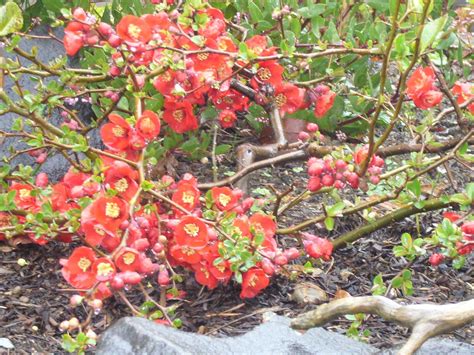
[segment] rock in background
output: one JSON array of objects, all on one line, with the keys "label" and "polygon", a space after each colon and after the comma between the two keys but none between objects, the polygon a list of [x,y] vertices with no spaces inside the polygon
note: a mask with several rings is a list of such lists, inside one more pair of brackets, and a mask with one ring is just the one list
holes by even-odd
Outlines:
[{"label": "rock in background", "polygon": [[[34,47],[38,47],[38,58],[41,62],[46,63],[53,61],[59,57],[66,55],[62,44],[52,39],[43,39],[33,38],[27,39],[23,38],[20,42],[19,47],[29,52]],[[55,151],[55,154],[49,156],[45,163],[40,166],[38,171],[47,173],[51,181],[57,181],[61,179],[68,170],[70,165],[64,157]],[[0,142],[0,166],[5,164],[4,157],[10,156],[12,151],[19,151],[30,147],[16,138],[6,138]],[[20,156],[16,156],[10,164],[14,167],[20,164],[27,166],[39,167],[34,158],[25,153]],[[78,109],[79,116],[86,124],[89,123],[93,113],[90,104],[80,103],[74,108]],[[9,113],[0,116],[0,129],[5,131],[10,132],[13,123],[18,116],[15,114]],[[36,93],[35,87],[37,83],[31,80],[31,76],[24,74],[20,78],[19,82],[24,92]],[[18,100],[18,95],[14,92],[12,88],[14,84],[8,76],[5,76],[5,83],[4,90],[14,102]],[[91,144],[98,147],[101,145],[97,130],[93,130],[88,134]],[[61,122],[59,111],[55,111],[51,116],[44,117],[56,126],[59,126]],[[34,29],[31,34],[44,36],[48,36],[48,27],[41,25]],[[8,58],[15,58],[15,53],[5,53],[5,50],[1,50],[0,54]],[[61,29],[57,29],[52,32],[59,38],[63,38],[63,33]],[[24,66],[30,63],[25,59],[20,57],[20,61]],[[79,61],[75,60],[71,65],[72,66]],[[44,81],[52,80],[56,80],[48,78]]]},{"label": "rock in background", "polygon": [[[327,331],[322,328],[313,328],[303,334],[288,327],[291,319],[270,313],[266,313],[263,318],[268,320],[243,336],[220,338],[213,338],[208,336],[185,332],[151,322],[142,318],[122,318],[109,328],[101,337],[96,351],[96,355],[130,355],[134,354],[147,355],[208,354],[217,354],[221,355],[240,354],[276,355],[281,354],[296,355],[316,354],[327,355],[364,354],[393,354],[397,351],[382,351],[369,345],[361,343],[339,334]],[[421,355],[438,355],[445,354],[468,355],[474,354],[474,347],[466,344],[445,340],[434,339],[427,342],[417,353]]]}]

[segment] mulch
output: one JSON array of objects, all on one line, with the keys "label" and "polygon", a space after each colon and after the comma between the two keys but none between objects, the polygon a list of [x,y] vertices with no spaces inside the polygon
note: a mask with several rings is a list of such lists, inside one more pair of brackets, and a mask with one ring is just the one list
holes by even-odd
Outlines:
[{"label": "mulch", "polygon": [[[310,305],[301,305],[291,300],[290,295],[298,282],[311,282],[325,290],[331,299],[338,290],[344,290],[353,296],[370,295],[373,277],[380,273],[389,280],[406,267],[409,261],[393,257],[392,248],[399,243],[401,233],[408,232],[417,235],[416,224],[411,220],[405,220],[361,239],[352,246],[335,252],[333,263],[314,264],[314,271],[311,275],[298,271],[291,280],[283,276],[276,277],[265,291],[254,299],[242,301],[239,297],[239,288],[234,285],[222,286],[212,291],[203,289],[190,277],[181,285],[187,294],[175,313],[183,322],[183,330],[216,336],[235,336],[246,332],[261,323],[263,313],[269,311],[282,315],[293,317],[314,307]],[[15,249],[0,245],[0,336],[10,339],[15,346],[14,353],[23,354],[64,352],[61,348],[61,333],[58,329],[58,323],[73,316],[85,317],[85,310],[81,308],[72,309],[67,305],[71,294],[60,272],[59,258],[68,256],[71,246],[58,243],[51,243],[45,246],[22,245]],[[414,292],[413,296],[405,297],[396,290],[392,290],[388,296],[400,302],[413,303],[450,303],[473,298],[474,268],[467,263],[459,272],[443,265],[437,268],[430,267],[425,257],[412,264]],[[370,336],[365,340],[378,347],[388,347],[403,341],[410,334],[408,330],[374,316],[368,316],[360,328],[370,330]],[[99,334],[118,318],[131,315],[120,301],[112,299],[99,314],[93,317],[94,328]],[[298,207],[288,211],[287,217],[281,220],[281,225],[289,225],[321,211],[321,204],[327,202],[316,196]],[[273,186],[282,190],[296,177],[303,178],[305,173],[296,168],[304,163],[291,163],[273,170]],[[316,225],[310,228],[312,233],[331,237],[352,229],[364,222],[359,215],[353,215],[336,224],[336,229],[328,235],[321,226]],[[422,235],[429,233],[432,224],[440,220],[439,212],[420,216],[418,223]],[[468,326],[447,336],[473,344],[474,326]],[[325,326],[329,330],[344,334],[351,324],[351,320],[341,317]],[[270,170],[264,170],[252,177],[250,192],[253,188],[265,186]],[[284,245],[291,245],[295,242],[291,236],[284,236],[278,241]],[[29,265],[19,266],[16,261],[20,258],[27,260]],[[140,296],[131,294],[130,300],[140,302]],[[156,293],[151,293],[152,297],[160,298]],[[295,264],[301,264],[305,260],[298,260]],[[304,183],[300,183],[299,189],[303,189]]]}]

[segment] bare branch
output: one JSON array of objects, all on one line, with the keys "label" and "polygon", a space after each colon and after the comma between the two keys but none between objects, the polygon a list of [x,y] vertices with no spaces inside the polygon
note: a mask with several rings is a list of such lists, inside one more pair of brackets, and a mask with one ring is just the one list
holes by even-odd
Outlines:
[{"label": "bare branch", "polygon": [[399,350],[399,355],[411,355],[429,338],[452,331],[472,322],[474,318],[474,299],[454,304],[440,305],[424,304],[403,306],[385,297],[379,296],[368,296],[366,297],[351,297],[339,299],[320,306],[314,310],[303,314],[293,320],[291,326],[296,329],[308,329],[314,327],[321,326],[338,317],[347,314],[365,313],[378,315],[384,319],[412,329],[412,333],[405,345]]}]

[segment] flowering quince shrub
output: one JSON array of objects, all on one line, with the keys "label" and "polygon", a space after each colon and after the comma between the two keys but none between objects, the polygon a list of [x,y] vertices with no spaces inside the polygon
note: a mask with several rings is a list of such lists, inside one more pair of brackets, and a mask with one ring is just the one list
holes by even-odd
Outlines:
[{"label": "flowering quince shrub", "polygon": [[[23,13],[14,2],[0,7],[0,43],[11,56],[0,65],[12,84],[12,95],[0,88],[1,114],[13,115],[11,129],[0,133],[3,138],[21,140],[26,146],[4,157],[6,164],[1,167],[2,190],[0,196],[0,241],[16,244],[72,243],[70,253],[60,260],[61,274],[74,291],[70,305],[88,304],[89,317],[81,322],[75,317],[61,323],[61,330],[80,333],[76,338],[65,338],[70,351],[84,350],[96,337],[90,325],[93,313],[99,313],[110,298],[118,298],[134,313],[168,325],[181,325],[171,301],[187,297],[182,283],[187,276],[208,289],[239,284],[241,299],[254,298],[263,292],[275,274],[290,275],[293,265],[307,258],[320,265],[332,259],[334,250],[356,240],[369,230],[373,231],[412,214],[450,208],[460,217],[446,217],[431,237],[412,240],[405,233],[394,254],[409,258],[429,254],[432,266],[450,260],[459,269],[472,249],[472,184],[440,196],[426,193],[425,184],[437,185],[437,168],[456,161],[464,170],[472,161],[474,86],[469,81],[470,64],[464,59],[465,29],[454,18],[454,10],[441,6],[439,1],[304,2],[264,0],[208,2],[203,0],[134,2],[119,0],[102,6],[58,0],[46,9],[27,8]],[[288,192],[273,191],[275,198],[253,199],[245,190],[247,174],[262,167],[302,158],[306,162],[307,182],[295,182]],[[23,32],[32,16],[35,24],[41,21],[64,28],[64,38],[48,35],[63,45],[65,56],[43,64],[35,49],[26,52],[18,43],[32,36]],[[321,214],[285,228],[279,219],[285,212],[316,194],[327,194]],[[303,229],[317,226],[332,232],[341,217],[360,212],[368,224],[331,240]],[[42,169],[43,164],[58,154],[71,166],[63,177],[52,179]],[[374,217],[373,207],[396,201],[401,209],[381,218]],[[177,160],[201,162],[203,171],[173,172]],[[447,141],[437,137],[448,117],[456,121],[454,138]],[[236,161],[238,171],[224,178],[218,168],[225,156]],[[285,131],[294,119],[307,122],[292,142]],[[271,144],[255,144],[265,125],[271,126]],[[256,138],[232,151],[236,136],[243,132]],[[144,303],[135,306],[126,295],[141,291]],[[32,91],[21,88],[24,75],[36,82]],[[19,155],[35,161],[31,166],[13,164]],[[197,180],[207,170],[212,171],[213,182]],[[390,140],[395,129],[403,133],[403,142]],[[292,235],[290,244],[279,243],[277,235]],[[70,67],[66,56],[79,58],[79,66]],[[80,115],[83,107],[93,110],[93,118]],[[91,144],[94,133],[100,144]],[[304,185],[304,192],[292,191]],[[401,284],[408,285],[408,275]]]}]

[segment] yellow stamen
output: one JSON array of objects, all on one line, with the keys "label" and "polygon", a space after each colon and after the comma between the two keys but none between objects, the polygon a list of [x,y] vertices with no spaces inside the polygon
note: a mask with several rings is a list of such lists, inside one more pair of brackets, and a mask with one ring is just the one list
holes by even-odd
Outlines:
[{"label": "yellow stamen", "polygon": [[19,196],[21,199],[25,199],[30,197],[31,195],[31,191],[27,189],[20,189],[19,192]]},{"label": "yellow stamen", "polygon": [[199,233],[199,227],[194,224],[187,224],[184,226],[184,230],[189,236],[196,237],[197,237]]},{"label": "yellow stamen", "polygon": [[135,39],[138,39],[140,35],[141,31],[141,28],[133,24],[130,24],[128,27],[128,32],[131,37]]},{"label": "yellow stamen", "polygon": [[124,254],[123,257],[122,257],[125,264],[128,265],[132,264],[135,260],[136,257],[134,253],[128,252]]},{"label": "yellow stamen", "polygon": [[225,194],[220,194],[218,198],[218,200],[223,207],[226,207],[231,200],[232,198],[229,196]]},{"label": "yellow stamen", "polygon": [[128,189],[129,185],[126,179],[124,178],[122,178],[116,182],[114,186],[115,190],[122,193],[126,191]]},{"label": "yellow stamen", "polygon": [[97,268],[97,274],[100,276],[107,276],[113,273],[114,271],[113,267],[109,264],[111,263],[107,263],[103,262],[105,263],[100,263]]},{"label": "yellow stamen", "polygon": [[267,68],[260,68],[257,73],[258,77],[262,80],[269,80],[272,76],[271,71]]},{"label": "yellow stamen", "polygon": [[107,202],[106,204],[105,211],[105,215],[108,217],[115,218],[119,217],[120,213],[120,208],[118,204],[113,202]]},{"label": "yellow stamen", "polygon": [[117,137],[123,137],[125,134],[125,130],[121,127],[117,125],[112,128],[112,133]]},{"label": "yellow stamen", "polygon": [[91,261],[89,259],[85,258],[81,258],[77,264],[80,269],[84,272],[88,271],[87,270],[91,265]]}]

